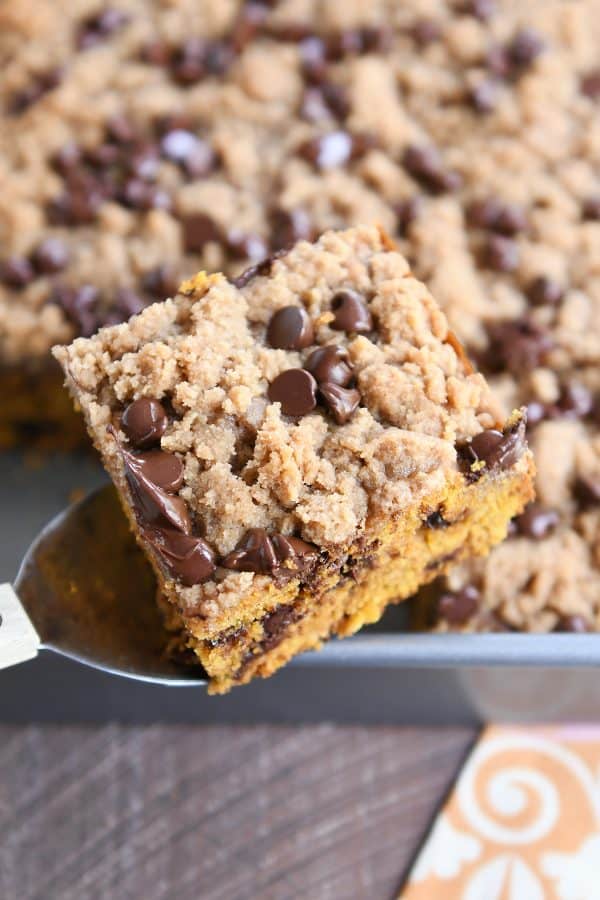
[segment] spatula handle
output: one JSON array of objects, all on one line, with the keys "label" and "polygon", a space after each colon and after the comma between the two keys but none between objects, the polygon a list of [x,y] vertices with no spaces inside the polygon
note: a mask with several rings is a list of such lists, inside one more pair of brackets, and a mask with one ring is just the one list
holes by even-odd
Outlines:
[{"label": "spatula handle", "polygon": [[34,658],[37,654],[41,644],[40,639],[17,595],[10,584],[0,584],[0,669],[8,667]]}]

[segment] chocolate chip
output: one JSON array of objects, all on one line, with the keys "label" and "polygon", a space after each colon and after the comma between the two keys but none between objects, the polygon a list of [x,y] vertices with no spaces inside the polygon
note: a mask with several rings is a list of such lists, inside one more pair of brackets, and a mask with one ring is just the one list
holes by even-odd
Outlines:
[{"label": "chocolate chip", "polygon": [[319,122],[332,116],[339,121],[343,121],[348,117],[351,107],[346,89],[341,85],[325,81],[319,86],[307,88],[303,96],[300,113],[303,118],[312,122]]},{"label": "chocolate chip", "polygon": [[282,249],[275,252],[257,264],[249,267],[240,274],[236,278],[232,279],[232,283],[239,289],[244,287],[256,277],[269,275],[274,261],[279,258],[286,255],[286,250]]},{"label": "chocolate chip", "polygon": [[391,49],[393,42],[393,34],[392,29],[384,25],[379,26],[366,26],[361,29],[362,52],[366,53],[386,53]]},{"label": "chocolate chip", "polygon": [[77,38],[76,43],[77,49],[84,50],[88,49],[96,45],[124,26],[129,20],[129,16],[123,12],[117,9],[108,7],[99,13],[89,17],[82,23]]},{"label": "chocolate chip", "polygon": [[176,50],[171,61],[171,75],[176,82],[183,86],[187,86],[198,82],[206,76],[206,67],[204,59],[206,47],[205,42],[196,38],[191,38]]},{"label": "chocolate chip", "polygon": [[553,418],[564,418],[581,419],[586,417],[593,411],[594,405],[594,399],[591,392],[583,383],[572,381],[565,385],[562,389],[557,403],[547,409],[546,417]]},{"label": "chocolate chip", "polygon": [[160,142],[161,152],[165,157],[181,166],[187,174],[193,177],[200,177],[206,175],[214,168],[216,160],[214,152],[208,143],[200,139],[192,132],[182,129],[176,129],[165,133]]},{"label": "chocolate chip", "polygon": [[264,636],[261,642],[261,648],[265,651],[271,650],[281,642],[288,628],[298,620],[300,613],[291,605],[281,606],[263,618],[262,623]]},{"label": "chocolate chip", "polygon": [[471,105],[476,112],[484,114],[491,113],[496,107],[499,95],[499,89],[496,79],[484,78],[471,86],[468,91],[467,96]]},{"label": "chocolate chip", "polygon": [[109,167],[118,163],[121,157],[121,148],[114,143],[108,142],[104,142],[93,147],[86,148],[84,152],[85,162],[92,166],[100,169]]},{"label": "chocolate chip", "polygon": [[344,331],[348,333],[366,333],[372,330],[373,322],[371,314],[362,296],[353,290],[344,290],[335,294],[331,303],[334,319],[330,326],[334,329]]},{"label": "chocolate chip", "polygon": [[323,171],[342,166],[350,161],[353,150],[353,143],[351,135],[344,131],[334,131],[305,141],[298,149],[299,154],[318,169]]},{"label": "chocolate chip", "polygon": [[406,236],[410,226],[418,217],[422,207],[422,198],[417,195],[398,202],[394,206],[394,211],[397,217],[397,231],[399,235]]},{"label": "chocolate chip", "polygon": [[600,68],[587,72],[582,78],[580,84],[580,91],[587,97],[595,101],[600,99]]},{"label": "chocolate chip", "polygon": [[141,461],[142,470],[146,478],[150,480],[155,485],[168,493],[176,493],[183,484],[184,472],[184,466],[182,460],[174,454],[165,452],[161,450],[151,450],[138,456]]},{"label": "chocolate chip", "polygon": [[305,363],[305,369],[312,374],[319,384],[324,383],[334,384],[343,387],[347,387],[353,378],[353,373],[348,361],[347,354],[343,347],[335,345],[329,345],[319,348],[311,353]]},{"label": "chocolate chip", "polygon": [[339,31],[330,33],[327,38],[327,58],[333,61],[339,61],[352,54],[359,54],[363,48],[362,32],[358,29],[343,29]]},{"label": "chocolate chip", "polygon": [[501,208],[501,202],[494,196],[475,200],[468,204],[466,211],[467,223],[473,227],[493,230]]},{"label": "chocolate chip", "polygon": [[271,541],[279,564],[285,564],[292,566],[296,569],[306,569],[315,562],[318,556],[318,549],[313,545],[293,536],[276,533],[270,536]]},{"label": "chocolate chip", "polygon": [[306,210],[300,207],[296,207],[290,210],[279,208],[271,211],[269,218],[271,241],[271,247],[275,250],[287,249],[301,240],[310,240],[313,234],[310,218]]},{"label": "chocolate chip", "polygon": [[52,159],[52,163],[55,169],[62,174],[66,174],[79,164],[81,160],[81,151],[78,145],[74,142],[68,142],[59,149],[54,155]]},{"label": "chocolate chip", "polygon": [[190,534],[192,525],[188,508],[183,498],[173,495],[152,480],[153,475],[163,476],[165,470],[152,463],[148,463],[148,457],[155,452],[133,454],[116,442],[124,464],[126,479],[129,487],[136,516],[143,527],[150,526],[163,527],[164,521],[185,534]]},{"label": "chocolate chip", "polygon": [[145,181],[154,181],[158,173],[160,161],[157,146],[153,143],[139,143],[129,150],[125,161],[127,169],[134,176]]},{"label": "chocolate chip", "polygon": [[227,41],[209,41],[206,47],[204,55],[204,62],[207,72],[211,75],[217,75],[222,76],[230,68],[235,56],[234,49]]},{"label": "chocolate chip", "polygon": [[589,221],[600,221],[600,195],[596,196],[590,197],[583,201],[582,208],[582,219]]},{"label": "chocolate chip", "polygon": [[68,187],[64,193],[52,199],[48,207],[48,216],[51,223],[55,224],[76,226],[91,223],[95,221],[98,211],[104,200],[103,194],[98,184],[92,179],[79,180]]},{"label": "chocolate chip", "polygon": [[351,388],[344,388],[334,383],[326,382],[321,382],[319,385],[319,394],[326,407],[331,414],[338,425],[343,425],[350,419],[360,403],[361,396],[358,390]]},{"label": "chocolate chip", "polygon": [[526,230],[528,226],[527,218],[525,212],[521,207],[514,204],[503,203],[499,206],[492,228],[497,232],[506,236],[513,236]]},{"label": "chocolate chip", "polygon": [[118,143],[127,145],[139,139],[139,134],[136,128],[129,118],[124,114],[115,114],[108,119],[106,125],[107,132],[110,138]]},{"label": "chocolate chip", "polygon": [[156,300],[163,300],[169,297],[173,297],[177,292],[179,281],[173,268],[167,264],[162,264],[147,272],[142,279],[142,287],[146,291]]},{"label": "chocolate chip", "polygon": [[563,298],[564,294],[564,290],[560,284],[551,278],[544,276],[538,276],[527,285],[526,294],[529,301],[533,306],[555,306],[559,304]]},{"label": "chocolate chip", "polygon": [[151,185],[139,178],[130,178],[125,183],[120,198],[124,205],[136,210],[147,211],[153,209],[162,209],[168,211],[172,208],[172,200],[170,194],[163,188],[157,185]]},{"label": "chocolate chip", "polygon": [[239,54],[255,36],[265,21],[267,12],[264,4],[250,0],[246,0],[241,9],[230,32],[229,39],[234,50]]},{"label": "chocolate chip", "polygon": [[188,252],[194,252],[201,253],[207,243],[221,240],[221,232],[214,220],[204,213],[199,212],[197,213],[191,213],[183,217],[182,221],[185,250]]},{"label": "chocolate chip", "polygon": [[235,228],[229,230],[225,237],[225,244],[231,256],[237,259],[248,259],[254,261],[264,260],[268,255],[268,247],[266,242],[262,236],[258,234],[245,232]]},{"label": "chocolate chip", "polygon": [[405,149],[402,160],[403,165],[409,173],[413,177],[429,190],[435,193],[442,193],[458,189],[462,183],[462,178],[459,173],[445,168],[443,161],[436,147],[425,145],[410,145]]},{"label": "chocolate chip", "polygon": [[527,428],[531,428],[538,424],[545,419],[547,410],[546,409],[546,405],[536,400],[528,402],[526,409]]},{"label": "chocolate chip", "polygon": [[56,285],[48,301],[59,305],[75,327],[79,335],[88,337],[95,333],[99,326],[97,308],[100,296],[96,286],[83,284],[75,288],[67,285]]},{"label": "chocolate chip", "polygon": [[426,527],[432,530],[444,529],[448,527],[450,523],[444,518],[439,509],[428,515],[425,521]]},{"label": "chocolate chip", "polygon": [[482,21],[487,21],[496,13],[496,4],[495,0],[468,0],[461,6],[461,11],[466,14],[471,15]]},{"label": "chocolate chip", "polygon": [[154,66],[161,67],[168,66],[172,59],[172,50],[168,43],[160,39],[154,39],[145,44],[142,48],[140,54],[142,61]]},{"label": "chocolate chip", "polygon": [[[131,316],[139,314],[146,306],[147,302],[134,288],[125,287],[117,289],[114,295],[114,309],[115,317],[112,322],[116,324],[129,319]],[[107,319],[106,324],[109,324]]]},{"label": "chocolate chip", "polygon": [[168,421],[167,414],[161,402],[153,398],[141,397],[129,404],[125,409],[121,417],[120,426],[134,447],[144,449],[158,444],[167,427]]},{"label": "chocolate chip", "polygon": [[543,52],[545,45],[539,33],[532,28],[525,27],[519,30],[513,37],[507,46],[508,55],[512,63],[519,67],[525,68],[531,65],[538,56]]},{"label": "chocolate chip", "polygon": [[16,115],[21,114],[44,95],[58,86],[62,80],[63,74],[62,69],[57,67],[36,75],[30,84],[17,92],[10,99],[8,103],[8,109],[11,114]]},{"label": "chocolate chip", "polygon": [[439,40],[442,35],[442,29],[440,23],[433,19],[429,18],[421,18],[412,25],[410,32],[415,41],[422,47]]},{"label": "chocolate chip", "polygon": [[585,509],[600,504],[600,478],[589,476],[581,476],[576,481],[573,488],[573,494],[581,508]]},{"label": "chocolate chip", "polygon": [[514,67],[507,48],[497,45],[492,45],[487,52],[485,61],[487,69],[494,75],[499,78],[504,79],[509,77],[513,71]]},{"label": "chocolate chip", "polygon": [[304,416],[313,410],[316,406],[316,396],[317,384],[312,374],[305,369],[293,368],[280,373],[269,386],[268,397],[271,402],[280,402],[282,414],[297,417]]},{"label": "chocolate chip", "polygon": [[560,617],[554,630],[556,632],[585,633],[592,630],[588,622],[583,616],[575,614]]},{"label": "chocolate chip", "polygon": [[312,322],[304,308],[295,306],[287,306],[277,311],[272,317],[267,328],[267,340],[271,347],[282,349],[299,350],[304,348],[313,343],[314,333]]},{"label": "chocolate chip", "polygon": [[327,72],[326,51],[325,45],[322,39],[314,34],[300,41],[298,47],[303,75],[310,82],[318,84],[325,80]]},{"label": "chocolate chip", "polygon": [[223,567],[240,571],[249,571],[261,574],[281,573],[282,569],[292,570],[293,574],[305,571],[316,561],[318,554],[316,547],[298,538],[281,534],[268,535],[263,528],[253,528],[248,530],[236,546],[235,550],[225,556],[221,562]]},{"label": "chocolate chip", "polygon": [[273,545],[266,531],[261,528],[253,528],[248,530],[236,546],[235,550],[225,556],[220,562],[223,567],[239,571],[248,571],[263,574],[270,574],[277,567],[278,561]]},{"label": "chocolate chip", "polygon": [[538,502],[532,502],[526,508],[522,514],[515,519],[519,534],[538,540],[542,540],[554,531],[560,520],[558,512],[554,509],[546,507]]},{"label": "chocolate chip", "polygon": [[459,463],[468,481],[476,481],[486,471],[511,468],[519,459],[525,450],[525,419],[520,419],[513,425],[503,432],[495,429],[490,429],[483,431],[474,437],[471,441],[457,446],[457,454]]},{"label": "chocolate chip", "polygon": [[437,613],[438,617],[453,625],[461,625],[466,623],[476,611],[479,605],[481,598],[480,592],[473,585],[468,585],[457,591],[444,593],[437,599]]},{"label": "chocolate chip", "polygon": [[481,257],[482,264],[486,267],[499,272],[510,272],[514,271],[518,268],[520,255],[518,244],[513,240],[509,238],[494,234],[489,237],[483,247]]},{"label": "chocolate chip", "polygon": [[488,354],[488,362],[491,369],[505,368],[517,375],[526,371],[530,371],[542,364],[547,354],[553,345],[551,338],[544,330],[528,319],[491,323],[487,327],[490,344]]},{"label": "chocolate chip", "polygon": [[35,249],[32,256],[32,261],[37,271],[45,274],[58,272],[66,267],[69,261],[69,251],[67,247],[60,239],[54,237],[50,237],[43,240]]},{"label": "chocolate chip", "polygon": [[35,273],[30,261],[25,257],[12,256],[3,261],[0,265],[0,280],[5,284],[14,288],[22,288],[28,285],[35,277]]},{"label": "chocolate chip", "polygon": [[215,573],[215,554],[203,538],[185,534],[173,529],[152,527],[143,529],[144,536],[159,554],[169,573],[185,586],[191,586],[205,582]]}]

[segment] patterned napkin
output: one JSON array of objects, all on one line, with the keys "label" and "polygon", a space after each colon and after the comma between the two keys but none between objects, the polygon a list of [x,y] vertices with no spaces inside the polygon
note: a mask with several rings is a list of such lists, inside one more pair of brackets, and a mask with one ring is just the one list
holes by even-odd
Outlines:
[{"label": "patterned napkin", "polygon": [[600,900],[600,726],[521,727],[487,726],[464,767],[415,864],[399,900],[528,900]]}]

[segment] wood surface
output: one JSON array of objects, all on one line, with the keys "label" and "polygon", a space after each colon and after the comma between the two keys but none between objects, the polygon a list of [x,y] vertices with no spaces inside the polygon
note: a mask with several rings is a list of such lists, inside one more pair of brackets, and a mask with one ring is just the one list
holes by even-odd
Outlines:
[{"label": "wood surface", "polygon": [[325,725],[305,727],[234,727],[0,726],[0,899],[5,900],[246,900],[355,900],[393,900],[409,865],[475,736],[471,729],[366,728]]}]

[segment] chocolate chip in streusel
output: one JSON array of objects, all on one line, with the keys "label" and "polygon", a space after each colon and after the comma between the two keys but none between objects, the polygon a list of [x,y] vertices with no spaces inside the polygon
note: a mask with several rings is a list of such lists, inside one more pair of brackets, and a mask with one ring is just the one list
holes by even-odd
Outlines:
[{"label": "chocolate chip in streusel", "polygon": [[334,383],[328,382],[319,382],[319,393],[320,397],[338,425],[344,425],[352,416],[359,405],[361,397],[359,391],[353,388],[344,388]]},{"label": "chocolate chip in streusel", "polygon": [[277,311],[272,317],[267,328],[267,340],[271,347],[281,349],[300,350],[310,345],[314,338],[314,331],[311,319],[303,307],[287,306]]},{"label": "chocolate chip in streusel", "polygon": [[322,171],[346,165],[351,160],[353,149],[353,142],[352,137],[347,131],[334,131],[305,141],[298,149],[298,154],[318,169]]},{"label": "chocolate chip in streusel", "polygon": [[25,257],[16,256],[12,256],[0,263],[0,281],[9,286],[15,288],[22,288],[27,286],[35,277],[35,273],[30,260]]},{"label": "chocolate chip in streusel", "polygon": [[362,296],[355,291],[347,289],[337,292],[332,299],[331,306],[334,313],[334,319],[330,326],[334,329],[344,331],[348,333],[366,333],[372,330],[373,324],[371,313]]},{"label": "chocolate chip in streusel", "polygon": [[479,605],[481,598],[479,590],[472,585],[468,585],[457,591],[442,593],[437,601],[437,617],[453,625],[460,625],[465,624],[476,611]]},{"label": "chocolate chip in streusel", "polygon": [[554,531],[560,520],[559,514],[557,510],[545,506],[538,501],[534,501],[528,505],[523,513],[515,519],[519,534],[538,540],[541,540],[547,537]]},{"label": "chocolate chip in streusel", "polygon": [[582,78],[580,84],[581,93],[587,97],[595,101],[600,99],[600,68],[597,68],[586,73]]},{"label": "chocolate chip in streusel", "polygon": [[313,232],[309,215],[303,207],[296,207],[289,210],[281,208],[271,210],[269,217],[271,248],[276,251],[289,248],[300,240],[310,240]]},{"label": "chocolate chip in streusel", "polygon": [[60,271],[66,267],[69,261],[69,252],[68,248],[63,241],[55,237],[48,237],[40,242],[32,253],[32,261],[35,268],[38,272],[45,274],[50,274]]},{"label": "chocolate chip in streusel", "polygon": [[560,283],[547,276],[538,276],[527,285],[526,294],[529,301],[533,306],[555,306],[559,304],[563,298],[564,294],[564,290]]},{"label": "chocolate chip in streusel", "polygon": [[600,195],[592,196],[585,199],[582,204],[582,217],[584,221],[600,221]]},{"label": "chocolate chip in streusel", "polygon": [[158,399],[143,397],[130,403],[125,409],[121,417],[120,426],[133,446],[140,449],[146,449],[158,444],[167,427],[168,419],[166,411],[163,405]]},{"label": "chocolate chip in streusel", "polygon": [[292,368],[281,373],[269,384],[268,395],[270,402],[280,402],[282,414],[300,418],[312,411],[316,406],[316,400],[317,382],[310,372],[301,368]]},{"label": "chocolate chip in streusel", "polygon": [[318,383],[332,383],[342,387],[347,387],[352,380],[353,374],[345,349],[336,345],[328,345],[319,348],[312,352],[305,363],[305,368],[314,376]]},{"label": "chocolate chip in streusel", "polygon": [[124,11],[109,7],[85,19],[80,28],[76,41],[77,50],[85,50],[95,46],[105,40],[129,22],[129,16]]},{"label": "chocolate chip in streusel", "polygon": [[435,193],[449,192],[458,189],[462,183],[462,178],[458,172],[446,168],[439,152],[436,148],[430,145],[409,145],[404,152],[402,160],[404,166],[409,173],[426,188]]},{"label": "chocolate chip in streusel", "polygon": [[561,616],[554,630],[557,632],[580,633],[585,633],[592,630],[590,625],[586,619],[580,615],[575,614],[571,615]]},{"label": "chocolate chip in streusel", "polygon": [[198,212],[194,213],[190,213],[182,217],[182,221],[184,241],[186,251],[201,253],[207,243],[214,241],[220,241],[222,236],[220,228],[212,218],[205,213]]},{"label": "chocolate chip in streusel", "polygon": [[154,300],[163,300],[169,297],[173,297],[177,292],[179,281],[173,268],[167,264],[162,264],[147,272],[142,276],[141,285],[143,290],[149,293]]},{"label": "chocolate chip in streusel", "polygon": [[547,354],[553,345],[550,335],[528,318],[524,318],[519,320],[490,323],[487,328],[490,343],[486,361],[490,368],[495,371],[500,367],[504,367],[518,375],[526,371],[530,371],[542,364]]},{"label": "chocolate chip in streusel", "polygon": [[481,261],[484,266],[495,271],[507,273],[514,271],[518,268],[520,256],[518,244],[510,238],[496,234],[492,234],[487,240],[482,248]]}]

